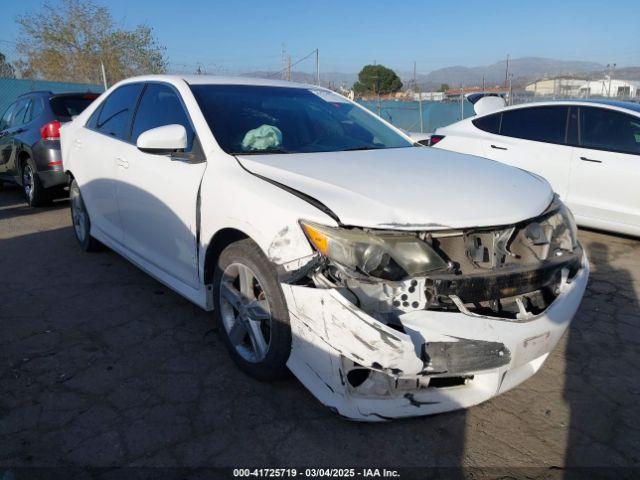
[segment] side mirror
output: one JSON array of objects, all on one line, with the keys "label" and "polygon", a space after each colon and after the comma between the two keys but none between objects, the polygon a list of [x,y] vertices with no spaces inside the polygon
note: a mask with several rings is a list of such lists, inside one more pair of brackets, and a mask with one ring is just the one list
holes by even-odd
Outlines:
[{"label": "side mirror", "polygon": [[167,154],[179,151],[184,151],[187,147],[187,133],[184,126],[176,124],[171,124],[148,130],[139,135],[136,144],[137,148],[143,152],[155,154]]}]

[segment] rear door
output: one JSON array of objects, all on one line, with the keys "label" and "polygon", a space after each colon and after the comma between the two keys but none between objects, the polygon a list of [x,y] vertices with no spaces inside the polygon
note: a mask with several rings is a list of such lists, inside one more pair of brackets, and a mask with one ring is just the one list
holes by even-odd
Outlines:
[{"label": "rear door", "polygon": [[21,134],[24,130],[23,126],[26,113],[30,103],[30,98],[22,98],[16,102],[15,106],[9,120],[9,125],[4,130],[1,138],[2,160],[3,168],[1,173],[16,180],[20,177],[20,173],[16,167],[17,155],[17,149],[18,143],[16,137]]},{"label": "rear door", "polygon": [[73,158],[73,174],[78,182],[91,219],[92,227],[98,229],[113,241],[122,242],[123,238],[122,226],[116,196],[118,178],[117,169],[128,143],[132,118],[139,95],[144,85],[140,83],[122,85],[112,92],[92,115],[84,128],[80,129],[71,146],[71,154]]},{"label": "rear door", "polygon": [[533,172],[545,178],[551,185],[554,191],[564,197],[568,192],[569,178],[572,150],[566,143],[568,112],[568,106],[564,105],[552,106],[527,107],[511,110],[507,110],[499,114],[499,124],[497,133],[490,133],[482,139],[484,155],[488,158]]},{"label": "rear door", "polygon": [[[206,166],[204,156],[200,153],[192,123],[178,91],[172,85],[161,83],[148,83],[142,95],[132,127],[131,142],[123,149],[118,174],[119,181],[117,193],[126,247],[153,266],[192,288],[198,288],[197,261],[197,207],[199,186]],[[187,131],[188,147],[183,154],[152,154],[139,151],[135,145],[138,136],[147,130],[170,124],[182,124]]]},{"label": "rear door", "polygon": [[578,219],[595,220],[613,225],[630,225],[640,229],[640,118],[623,112],[604,108],[580,106],[578,119],[580,135],[578,145],[574,150],[569,197],[569,202]]},{"label": "rear door", "polygon": [[17,103],[13,102],[5,111],[0,119],[0,177],[6,176],[7,170],[7,164],[12,152],[12,139],[9,133],[12,115]]}]

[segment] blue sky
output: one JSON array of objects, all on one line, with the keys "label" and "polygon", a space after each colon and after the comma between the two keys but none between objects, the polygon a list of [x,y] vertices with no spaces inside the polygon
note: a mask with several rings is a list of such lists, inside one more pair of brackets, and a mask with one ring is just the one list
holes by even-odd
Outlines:
[{"label": "blue sky", "polygon": [[[376,61],[401,71],[411,71],[415,60],[419,72],[426,73],[437,68],[453,65],[475,66],[489,64],[506,57],[538,56],[569,60],[588,60],[603,63],[615,62],[620,66],[640,65],[640,0],[577,1],[557,0],[476,2],[472,1],[352,1],[236,0],[218,1],[110,0],[96,3],[108,4],[114,18],[120,26],[131,27],[143,23],[153,27],[159,42],[167,47],[167,54],[173,69],[192,71],[199,62],[208,70],[236,72],[264,69],[279,69],[283,42],[294,61],[317,47],[320,51],[322,70],[328,71],[357,72],[364,64]],[[4,1],[0,22],[0,49],[11,58],[15,56],[12,50],[18,31],[13,19],[18,14],[39,9],[42,0]],[[314,63],[309,60],[299,65],[301,70],[312,71]]]}]

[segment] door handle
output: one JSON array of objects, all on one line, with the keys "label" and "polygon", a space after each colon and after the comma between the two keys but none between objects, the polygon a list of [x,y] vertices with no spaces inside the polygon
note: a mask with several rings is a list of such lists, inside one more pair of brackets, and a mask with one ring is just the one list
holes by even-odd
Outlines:
[{"label": "door handle", "polygon": [[124,159],[120,157],[116,157],[117,165],[122,168],[127,169],[129,168],[129,162]]},{"label": "door handle", "polygon": [[602,161],[601,160],[586,158],[588,157],[580,157],[581,160],[584,161],[596,163],[602,163]]},{"label": "door handle", "polygon": [[493,144],[491,144],[491,148],[493,149],[502,150],[509,150],[505,147],[503,147],[497,146]]}]

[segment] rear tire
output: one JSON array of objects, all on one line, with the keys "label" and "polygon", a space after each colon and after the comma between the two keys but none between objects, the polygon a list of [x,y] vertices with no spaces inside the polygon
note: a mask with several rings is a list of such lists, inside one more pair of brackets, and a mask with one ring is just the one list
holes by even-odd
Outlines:
[{"label": "rear tire", "polygon": [[70,201],[71,218],[75,236],[81,248],[86,252],[92,252],[102,250],[102,244],[90,235],[90,229],[91,225],[89,216],[82,198],[81,193],[76,181],[73,179],[69,189]]},{"label": "rear tire", "polygon": [[286,365],[291,349],[291,330],[286,302],[277,278],[276,270],[257,245],[250,238],[230,244],[221,254],[216,265],[213,279],[214,313],[223,340],[233,360],[243,371],[260,380],[273,380],[285,377],[288,372]]},{"label": "rear tire", "polygon": [[50,202],[50,198],[45,188],[43,187],[37,172],[35,164],[30,158],[23,162],[22,171],[22,183],[23,191],[27,199],[29,206],[34,207],[44,206]]}]

